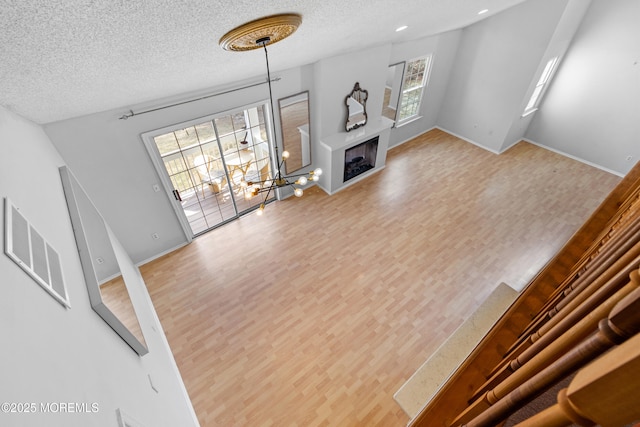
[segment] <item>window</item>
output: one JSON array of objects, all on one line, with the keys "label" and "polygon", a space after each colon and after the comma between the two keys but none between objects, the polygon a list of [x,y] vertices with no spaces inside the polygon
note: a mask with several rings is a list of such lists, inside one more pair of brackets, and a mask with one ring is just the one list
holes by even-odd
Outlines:
[{"label": "window", "polygon": [[399,108],[398,121],[398,125],[409,121],[417,116],[419,111],[424,89],[427,83],[431,62],[431,54],[429,56],[412,60],[407,63],[406,69],[402,85],[402,91]]},{"label": "window", "polygon": [[555,57],[548,61],[540,78],[538,82],[535,87],[531,97],[522,115],[524,117],[532,113],[537,110],[542,94],[554,70],[558,60],[558,57]]}]

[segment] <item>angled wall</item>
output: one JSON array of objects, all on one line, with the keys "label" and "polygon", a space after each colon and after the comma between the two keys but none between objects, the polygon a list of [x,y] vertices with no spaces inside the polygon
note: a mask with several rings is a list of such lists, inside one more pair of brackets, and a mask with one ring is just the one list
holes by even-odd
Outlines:
[{"label": "angled wall", "polygon": [[515,115],[519,111],[526,93],[563,13],[568,0],[537,0],[525,2],[464,29],[450,77],[445,99],[437,121],[439,127],[496,153],[515,141],[506,141]]},{"label": "angled wall", "polygon": [[[123,276],[131,283],[129,289],[150,352],[141,358],[91,309],[58,169],[64,162],[41,127],[0,107],[0,198],[9,197],[12,202],[59,254],[71,306],[68,310],[56,301],[2,252],[0,256],[0,333],[2,337],[0,356],[0,402],[37,404],[35,413],[0,413],[0,424],[10,426],[50,426],[54,427],[117,426],[116,409],[120,409],[145,426],[196,426],[197,422],[157,317],[138,271],[119,244],[115,249],[124,261]],[[39,408],[41,403],[55,409],[66,403],[77,403],[82,411],[74,412],[63,410],[46,413]],[[4,240],[4,226],[0,226],[0,240]],[[149,376],[157,390],[152,389]],[[4,224],[4,209],[0,217]]]},{"label": "angled wall", "polygon": [[558,71],[555,76],[526,134],[528,139],[553,150],[601,167],[622,175],[626,174],[640,158],[640,52],[639,48],[640,32],[640,2],[633,0],[593,0]]}]

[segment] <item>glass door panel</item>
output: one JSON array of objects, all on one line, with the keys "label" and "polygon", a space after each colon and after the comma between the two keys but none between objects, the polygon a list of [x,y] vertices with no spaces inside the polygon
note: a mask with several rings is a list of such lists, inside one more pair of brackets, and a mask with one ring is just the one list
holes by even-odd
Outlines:
[{"label": "glass door panel", "polygon": [[[249,199],[244,197],[250,194],[246,189],[248,181],[257,185],[271,176],[268,135],[265,123],[264,106],[255,107],[218,116],[210,120],[155,136],[153,140],[172,185],[175,198],[180,205],[194,236],[235,218],[263,202],[263,195]],[[270,200],[276,196],[271,193]]]}]

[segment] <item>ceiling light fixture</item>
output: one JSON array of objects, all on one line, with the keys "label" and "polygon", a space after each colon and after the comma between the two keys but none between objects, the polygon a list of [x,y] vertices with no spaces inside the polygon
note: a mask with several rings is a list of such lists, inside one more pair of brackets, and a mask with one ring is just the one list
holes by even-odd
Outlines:
[{"label": "ceiling light fixture", "polygon": [[288,151],[283,151],[282,157],[279,156],[275,125],[273,117],[274,108],[267,46],[282,40],[296,31],[303,19],[300,14],[281,14],[264,17],[244,24],[231,30],[221,37],[219,44],[223,49],[231,51],[246,51],[263,48],[265,53],[271,113],[271,122],[277,169],[274,177],[265,181],[251,182],[242,182],[246,198],[250,198],[266,192],[264,199],[258,209],[257,214],[261,215],[264,210],[266,201],[274,190],[284,187],[291,187],[295,196],[299,197],[303,196],[303,190],[295,185],[304,186],[310,181],[318,181],[322,171],[319,167],[307,173],[285,176],[282,172],[282,168],[289,155]]},{"label": "ceiling light fixture", "polygon": [[484,9],[480,11],[479,10],[478,15],[481,15],[486,13],[490,10],[486,9]]},{"label": "ceiling light fixture", "polygon": [[402,31],[408,28],[409,27],[405,25],[403,26],[398,27],[395,31],[398,32]]}]

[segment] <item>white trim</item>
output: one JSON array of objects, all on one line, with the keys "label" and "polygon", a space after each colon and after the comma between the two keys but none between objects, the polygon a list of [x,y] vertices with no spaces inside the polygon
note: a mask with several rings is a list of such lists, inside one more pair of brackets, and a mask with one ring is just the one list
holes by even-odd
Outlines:
[{"label": "white trim", "polygon": [[398,128],[402,127],[409,124],[419,120],[423,118],[423,116],[416,114],[402,121],[398,122],[396,122],[395,127]]},{"label": "white trim", "polygon": [[524,140],[522,139],[520,139],[515,141],[499,152],[499,154],[503,154],[504,153],[522,141]]},{"label": "white trim", "polygon": [[155,131],[141,134],[141,138],[156,172],[159,179],[165,191],[164,191],[175,213],[188,244],[193,240],[193,232],[182,207],[179,201],[175,200],[173,185],[167,172],[156,144],[154,140],[155,134],[154,136]]},{"label": "white trim", "polygon": [[544,145],[536,142],[529,139],[523,138],[524,141],[532,144],[539,147],[555,153],[569,158],[604,171],[623,178],[625,174],[615,171],[594,163],[578,157],[571,155],[567,153]]},{"label": "white trim", "polygon": [[478,147],[497,155],[501,154],[501,153],[495,150],[489,148],[483,145],[463,136],[457,134],[439,126],[435,127],[451,135],[470,143],[477,146]]},{"label": "white trim", "polygon": [[556,70],[560,56],[556,56],[547,61],[536,84],[533,88],[521,117],[525,117],[537,110],[547,89],[548,85]]},{"label": "white trim", "polygon": [[393,145],[394,146],[389,146],[388,151],[397,147],[412,140],[421,136],[437,128],[438,127],[434,126],[414,136],[408,138]]},{"label": "white trim", "polygon": [[180,244],[161,252],[151,257],[141,261],[135,264],[137,267],[141,267],[143,265],[153,261],[165,255],[181,248],[191,243],[192,242],[184,242]]}]

